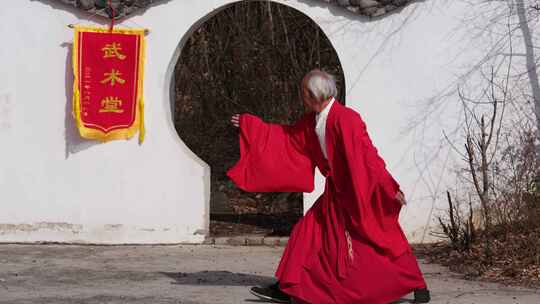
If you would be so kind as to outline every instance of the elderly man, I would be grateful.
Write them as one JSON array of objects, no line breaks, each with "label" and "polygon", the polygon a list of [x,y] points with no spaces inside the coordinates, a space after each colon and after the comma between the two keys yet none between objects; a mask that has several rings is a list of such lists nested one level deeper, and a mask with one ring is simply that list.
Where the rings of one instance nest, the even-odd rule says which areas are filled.
[{"label": "elderly man", "polygon": [[286,303],[347,304],[386,304],[414,291],[416,303],[427,303],[431,298],[416,260],[398,222],[398,216],[401,208],[406,202],[398,184],[386,169],[385,163],[379,155],[368,135],[365,124],[357,112],[340,104],[335,98],[337,91],[334,76],[319,70],[313,70],[304,77],[301,86],[302,99],[308,113],[292,126],[269,124],[255,116],[247,114],[236,114],[230,119],[233,125],[240,128],[240,160],[226,174],[244,191],[265,192],[311,192],[314,187],[314,167],[317,166],[326,179],[324,192],[301,220],[294,227],[276,273],[277,283],[268,287],[252,287],[251,292],[255,295],[271,302]]}]

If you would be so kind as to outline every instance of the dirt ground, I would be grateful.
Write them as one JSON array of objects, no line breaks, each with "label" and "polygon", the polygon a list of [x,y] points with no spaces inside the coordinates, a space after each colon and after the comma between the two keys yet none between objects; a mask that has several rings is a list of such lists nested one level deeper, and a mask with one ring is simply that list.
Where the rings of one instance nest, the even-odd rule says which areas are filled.
[{"label": "dirt ground", "polygon": [[[284,247],[246,246],[209,246],[205,245],[181,246],[99,246],[43,245],[0,245],[0,304],[50,303],[59,304],[118,304],[122,303],[151,304],[173,303],[180,304],[210,304],[261,303],[249,293],[249,286],[273,282],[273,273]],[[457,275],[440,266],[424,263],[420,260],[421,266],[432,292],[433,303],[480,304],[540,304],[540,290],[509,287],[503,285],[463,280]],[[403,299],[398,303],[410,303],[411,295]]]}]

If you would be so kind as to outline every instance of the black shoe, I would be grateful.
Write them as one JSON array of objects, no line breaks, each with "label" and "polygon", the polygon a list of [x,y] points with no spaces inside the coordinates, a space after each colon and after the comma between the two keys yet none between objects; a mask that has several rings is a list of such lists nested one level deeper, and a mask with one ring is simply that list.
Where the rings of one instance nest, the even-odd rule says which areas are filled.
[{"label": "black shoe", "polygon": [[266,287],[252,287],[250,291],[252,294],[262,299],[270,302],[279,303],[290,303],[290,297],[279,289],[279,282]]},{"label": "black shoe", "polygon": [[430,302],[431,299],[429,290],[426,288],[421,288],[423,289],[418,289],[414,290],[414,303],[426,303]]}]

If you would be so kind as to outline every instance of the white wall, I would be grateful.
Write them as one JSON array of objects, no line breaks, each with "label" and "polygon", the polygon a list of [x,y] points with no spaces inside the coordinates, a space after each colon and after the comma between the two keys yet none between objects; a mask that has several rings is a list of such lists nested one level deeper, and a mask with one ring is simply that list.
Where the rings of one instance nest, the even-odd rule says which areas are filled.
[{"label": "white wall", "polygon": [[[71,115],[70,99],[72,82],[69,62],[72,31],[65,25],[73,23],[106,25],[102,19],[88,18],[86,14],[54,2],[22,0],[9,2],[0,12],[0,34],[4,41],[0,50],[0,242],[22,242],[45,241],[105,243],[156,243],[201,242],[208,228],[210,171],[208,166],[193,154],[178,137],[171,118],[169,89],[173,68],[189,31],[215,10],[234,1],[226,0],[186,0],[164,1],[124,21],[125,27],[149,27],[145,81],[145,118],[147,133],[145,143],[139,147],[136,139],[100,144],[79,139]],[[426,10],[426,4],[421,3],[410,6],[401,12],[377,21],[368,22],[363,18],[309,0],[283,1],[278,2],[295,7],[314,19],[328,35],[339,55],[345,72],[348,103],[362,114],[376,146],[409,197],[410,204],[402,213],[402,223],[411,240],[420,242],[434,201],[428,186],[422,183],[414,164],[412,151],[406,149],[414,143],[412,137],[401,137],[400,133],[407,122],[410,102],[430,96],[452,77],[452,69],[447,67],[447,48],[455,42],[444,36],[457,22],[454,17],[463,9],[456,5],[448,6],[446,10]],[[306,205],[314,200],[314,194],[307,194]],[[433,134],[440,134],[440,130],[429,130]]]}]

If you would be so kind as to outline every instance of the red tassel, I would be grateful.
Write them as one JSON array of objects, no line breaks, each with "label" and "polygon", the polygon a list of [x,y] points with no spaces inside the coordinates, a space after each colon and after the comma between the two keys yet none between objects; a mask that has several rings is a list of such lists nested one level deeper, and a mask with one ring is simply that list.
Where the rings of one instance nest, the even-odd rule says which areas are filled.
[{"label": "red tassel", "polygon": [[111,17],[111,21],[109,29],[110,32],[112,32],[114,27],[115,18],[116,12],[112,5],[112,0],[108,0],[109,7],[111,11],[112,16]]}]

